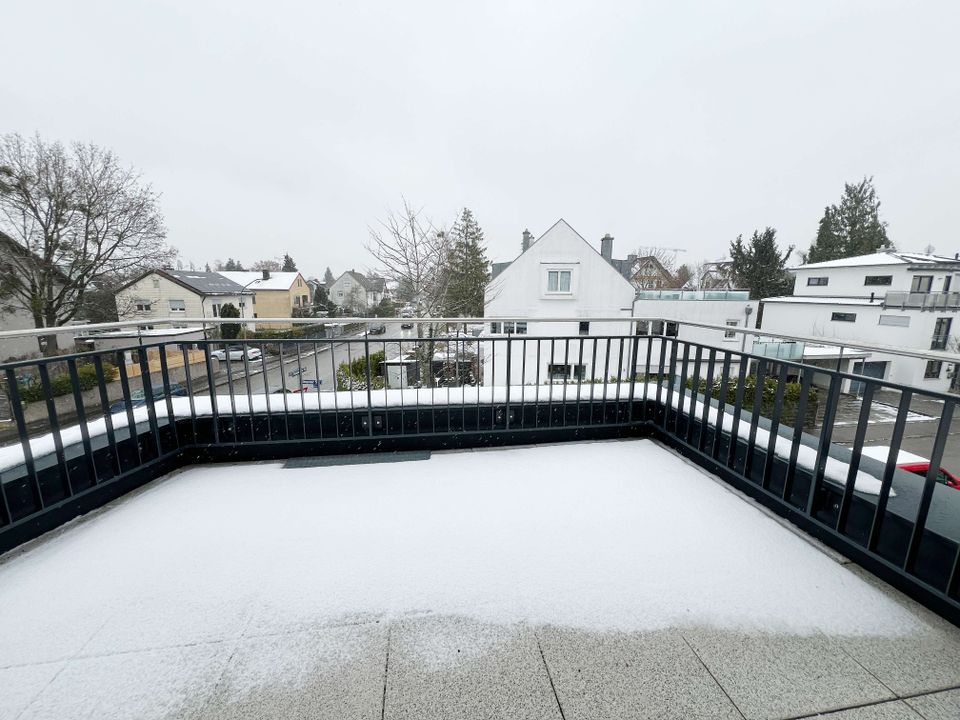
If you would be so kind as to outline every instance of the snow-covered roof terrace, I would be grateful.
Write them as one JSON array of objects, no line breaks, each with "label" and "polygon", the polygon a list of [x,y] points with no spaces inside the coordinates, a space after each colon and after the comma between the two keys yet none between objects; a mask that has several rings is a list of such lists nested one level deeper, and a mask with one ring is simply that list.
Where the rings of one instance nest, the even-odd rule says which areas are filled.
[{"label": "snow-covered roof terrace", "polygon": [[960,631],[650,439],[409,455],[406,462],[339,464],[333,461],[196,466],[165,477],[8,555],[0,563],[0,718],[561,718],[800,718],[831,711],[838,720],[897,718],[936,720],[960,717]]}]

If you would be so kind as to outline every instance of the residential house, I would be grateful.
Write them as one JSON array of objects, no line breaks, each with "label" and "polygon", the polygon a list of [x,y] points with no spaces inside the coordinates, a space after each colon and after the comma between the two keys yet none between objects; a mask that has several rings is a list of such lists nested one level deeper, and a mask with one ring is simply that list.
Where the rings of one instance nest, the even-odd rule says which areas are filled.
[{"label": "residential house", "polygon": [[[10,331],[35,329],[36,323],[33,312],[21,296],[8,286],[20,282],[29,283],[29,275],[41,267],[42,260],[5,234],[0,231],[0,331]],[[4,338],[0,343],[0,362],[26,356],[37,355],[41,352],[37,337],[25,337],[21,338]],[[60,347],[68,347],[72,340],[74,329],[68,331],[55,333]],[[58,283],[55,287],[58,291],[64,286]],[[59,276],[65,280],[59,270],[55,269]]]},{"label": "residential house", "polygon": [[332,284],[329,289],[329,299],[339,307],[354,313],[362,313],[379,304],[386,294],[386,282],[384,278],[375,276],[367,277],[353,270],[348,270],[341,274]]},{"label": "residential house", "polygon": [[700,289],[705,290],[735,290],[732,268],[732,260],[721,259],[713,262],[707,262],[702,265],[700,277],[697,279]]},{"label": "residential house", "polygon": [[[520,255],[490,280],[485,292],[485,315],[488,319],[483,335],[487,342],[482,342],[484,384],[506,384],[506,344],[496,339],[526,334],[530,339],[558,336],[584,337],[584,342],[573,345],[563,342],[527,342],[524,359],[515,354],[524,352],[522,346],[512,348],[510,384],[557,382],[629,375],[631,341],[622,339],[631,333],[630,320],[597,322],[591,318],[630,318],[635,290],[624,276],[609,260],[612,256],[612,237],[603,248],[609,257],[605,257],[562,219],[536,240],[525,230]],[[575,319],[565,322],[537,322],[537,318],[568,317]],[[603,336],[620,336],[607,341]]]},{"label": "residential house", "polygon": [[[796,277],[793,296],[764,298],[762,328],[772,332],[823,338],[826,345],[840,346],[844,341],[917,350],[958,351],[958,315],[960,308],[960,258],[892,251],[797,266],[789,270]],[[957,389],[956,365],[939,361],[927,361],[874,351],[850,365],[853,372],[931,390],[946,391],[952,386]],[[860,383],[844,383],[844,391],[859,392]]]},{"label": "residential house", "polygon": [[[253,317],[268,318],[290,318],[312,314],[313,298],[313,289],[299,271],[263,271],[221,271],[220,274],[249,291],[253,294],[251,308]],[[290,328],[293,323],[260,323],[260,327],[279,328]]]},{"label": "residential house", "polygon": [[189,270],[158,269],[147,272],[121,287],[116,294],[118,316],[122,320],[142,320],[146,329],[151,328],[153,323],[160,321],[175,322],[176,318],[219,317],[220,308],[228,303],[239,309],[241,317],[255,317],[255,311],[249,303],[253,298],[253,292],[220,273]]}]

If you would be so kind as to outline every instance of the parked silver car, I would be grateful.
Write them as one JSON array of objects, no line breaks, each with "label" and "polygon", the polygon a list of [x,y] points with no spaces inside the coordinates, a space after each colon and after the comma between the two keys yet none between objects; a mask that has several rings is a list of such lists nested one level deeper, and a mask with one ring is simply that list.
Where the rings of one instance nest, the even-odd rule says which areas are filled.
[{"label": "parked silver car", "polygon": [[216,350],[210,353],[212,357],[224,362],[229,357],[229,361],[240,361],[244,359],[245,352],[247,360],[260,360],[262,356],[261,351],[256,347],[231,346],[224,349]]}]

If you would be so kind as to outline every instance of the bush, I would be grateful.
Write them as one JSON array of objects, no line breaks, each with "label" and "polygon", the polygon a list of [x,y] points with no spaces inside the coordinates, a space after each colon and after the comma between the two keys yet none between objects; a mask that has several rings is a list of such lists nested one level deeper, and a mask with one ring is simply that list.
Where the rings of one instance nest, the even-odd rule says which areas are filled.
[{"label": "bush", "polygon": [[[365,390],[367,386],[367,357],[360,356],[349,363],[342,362],[337,371],[337,390]],[[382,373],[382,364],[385,359],[385,352],[379,351],[369,355],[371,385],[371,389],[381,389],[386,385]]]},{"label": "bush", "polygon": [[[97,387],[97,380],[96,369],[93,363],[86,362],[78,364],[77,369],[78,386],[81,391],[86,391]],[[25,403],[40,401],[45,399],[43,387],[38,378],[32,378],[28,383],[21,383],[18,389],[21,401]],[[73,393],[73,384],[69,372],[62,372],[50,378],[50,390],[51,398]],[[111,382],[117,379],[119,372],[116,366],[108,362],[103,362],[103,372],[105,382]]]}]

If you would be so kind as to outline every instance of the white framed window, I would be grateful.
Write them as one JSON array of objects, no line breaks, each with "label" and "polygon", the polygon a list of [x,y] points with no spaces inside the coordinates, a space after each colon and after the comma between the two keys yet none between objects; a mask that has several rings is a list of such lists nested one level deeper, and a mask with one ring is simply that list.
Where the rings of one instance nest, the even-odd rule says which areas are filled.
[{"label": "white framed window", "polygon": [[567,294],[571,292],[571,285],[572,271],[568,270],[549,270],[547,273],[547,293]]},{"label": "white framed window", "polygon": [[218,303],[214,303],[212,306],[212,311],[213,317],[219,317],[219,312],[221,305]]},{"label": "white framed window", "polygon": [[930,275],[918,275],[913,277],[911,287],[911,292],[916,293],[928,293],[931,291],[934,277]]},{"label": "white framed window", "polygon": [[[727,340],[736,339],[737,333],[729,330],[724,332],[724,339]],[[726,320],[725,324],[729,327],[739,327],[739,320],[734,319],[732,320]]]},{"label": "white framed window", "polygon": [[183,300],[176,300],[172,299],[168,301],[169,303],[169,308],[171,312],[186,312],[185,301]]},{"label": "white framed window", "polygon": [[155,288],[159,288],[160,286],[160,280],[157,276],[152,278],[153,287]]},{"label": "white framed window", "polygon": [[491,334],[500,334],[501,322],[490,322]]},{"label": "white framed window", "polygon": [[137,312],[150,312],[152,308],[151,301],[143,300],[136,301],[135,308]]},{"label": "white framed window", "polygon": [[829,278],[825,276],[822,277],[809,277],[807,280],[807,286],[828,286]]}]

